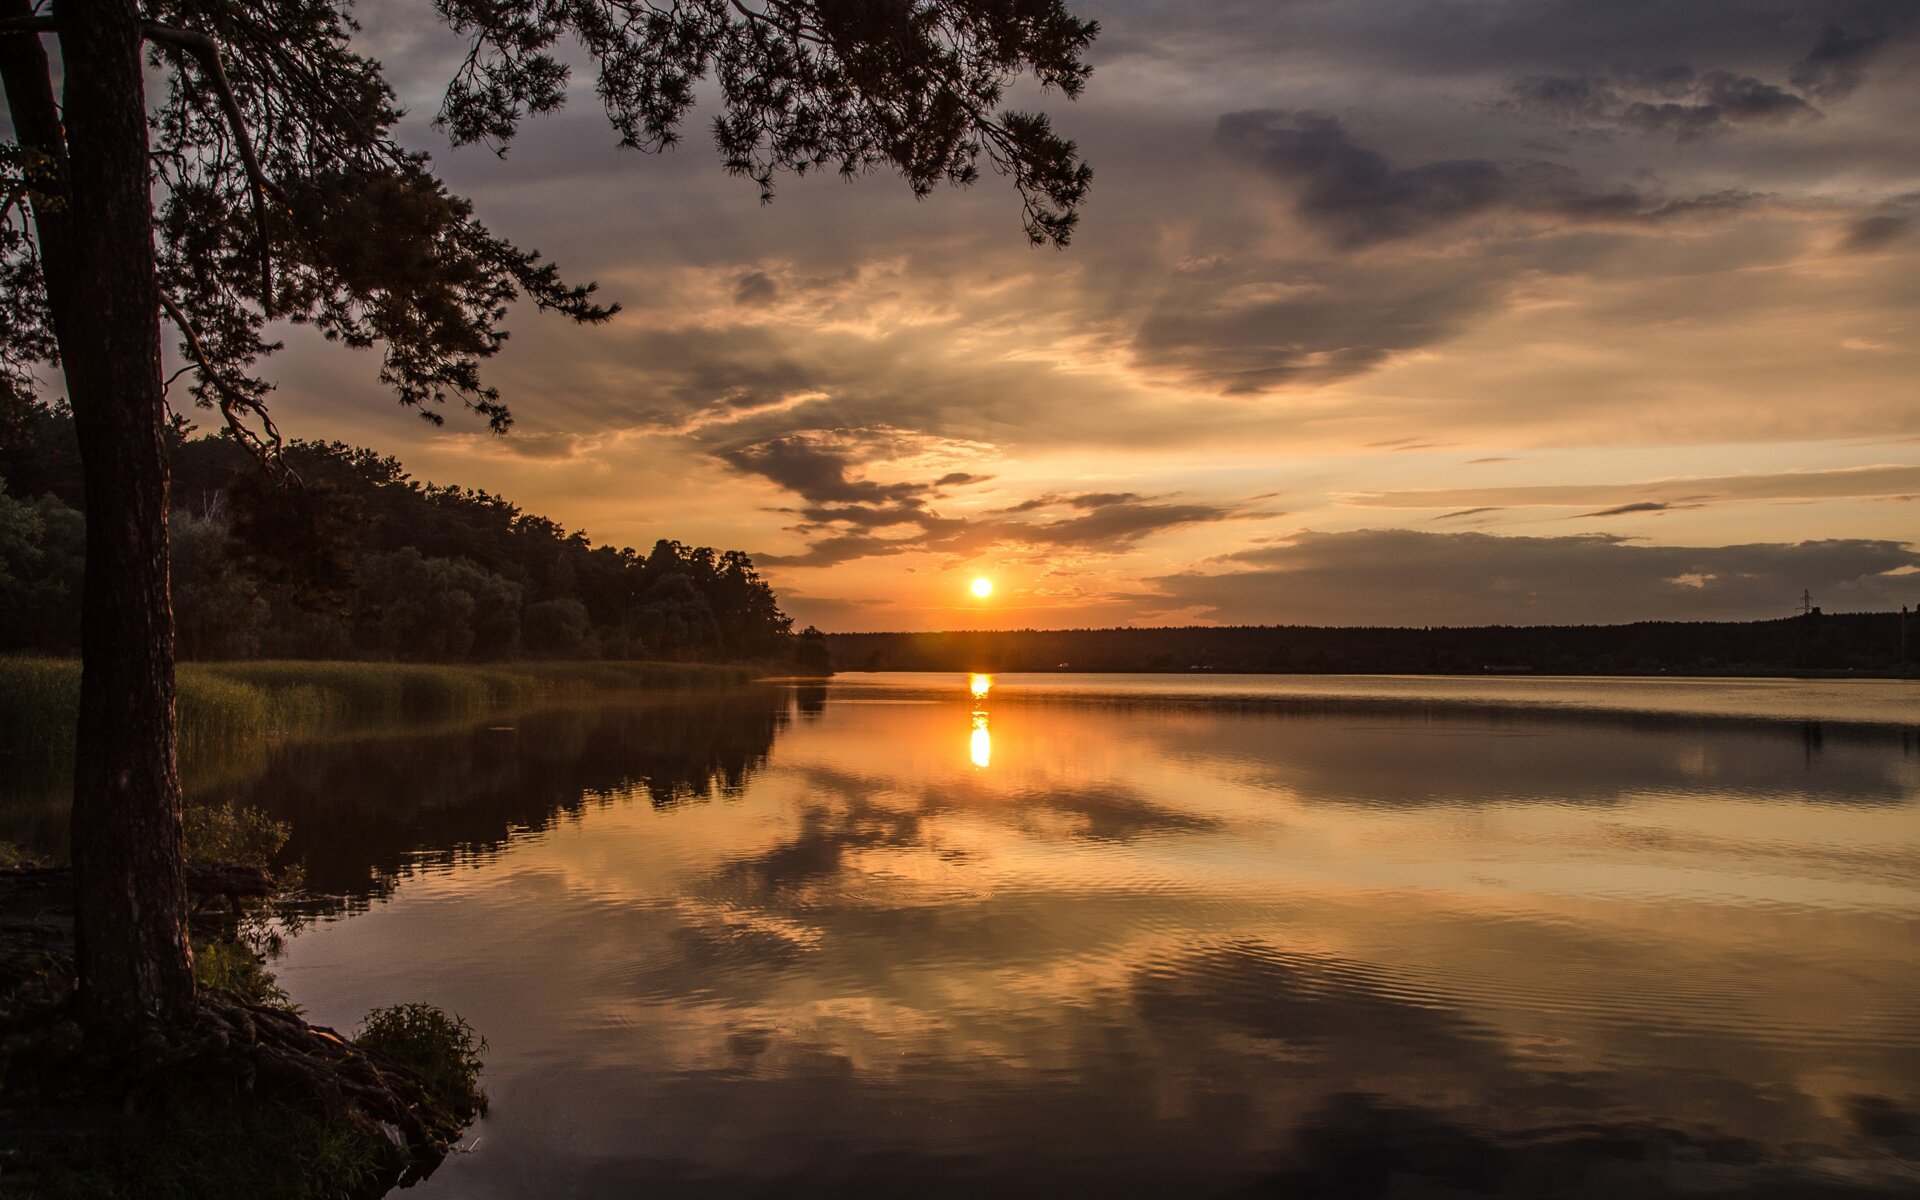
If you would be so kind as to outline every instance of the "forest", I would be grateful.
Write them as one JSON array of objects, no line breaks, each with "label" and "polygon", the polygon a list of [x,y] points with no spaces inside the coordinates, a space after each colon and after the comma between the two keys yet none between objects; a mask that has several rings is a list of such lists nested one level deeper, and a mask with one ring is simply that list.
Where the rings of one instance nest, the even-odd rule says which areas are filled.
[{"label": "forest", "polygon": [[[178,422],[170,429],[172,590],[179,654],[188,659],[285,658],[456,662],[584,658],[730,661],[780,658],[818,643],[795,638],[776,597],[745,554],[660,540],[647,552],[604,546],[484,490],[415,481],[395,458],[337,442],[290,442],[281,472],[270,471],[229,435],[198,436]],[[73,654],[78,647],[85,538],[83,483],[70,414],[48,406],[13,415],[0,439],[0,652]]]},{"label": "forest", "polygon": [[1520,673],[1567,674],[1837,674],[1912,675],[1920,618],[1904,612],[1825,614],[1816,609],[1799,615],[1753,622],[1644,622],[1616,625],[1369,628],[1365,627],[1211,627],[848,634],[826,634],[828,651],[836,670],[883,670],[1439,674]]}]

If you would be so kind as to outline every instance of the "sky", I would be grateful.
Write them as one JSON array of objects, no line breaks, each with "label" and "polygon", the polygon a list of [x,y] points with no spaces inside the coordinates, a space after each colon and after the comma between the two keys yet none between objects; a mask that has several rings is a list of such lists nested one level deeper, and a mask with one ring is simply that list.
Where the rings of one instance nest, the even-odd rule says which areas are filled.
[{"label": "sky", "polygon": [[[994,176],[917,201],[897,177],[784,179],[772,204],[722,170],[696,108],[681,146],[659,156],[619,150],[583,71],[565,111],[527,123],[508,154],[450,149],[428,124],[463,47],[414,0],[360,6],[366,38],[410,109],[406,132],[494,230],[541,251],[624,307],[611,326],[579,328],[521,307],[489,372],[518,421],[504,439],[455,412],[438,428],[399,408],[377,383],[378,359],[300,337],[268,368],[284,432],[376,446],[428,481],[485,487],[606,543],[646,548],[659,537],[749,551],[798,624],[841,630],[1255,623],[1438,624],[1766,618],[1796,611],[1804,591],[1831,612],[1920,602],[1920,0],[1103,0],[1070,6],[1102,24],[1083,98],[1031,95],[1094,166],[1093,191],[1068,249],[1029,247],[1012,187]],[[985,602],[967,589],[982,574],[997,584]]]}]

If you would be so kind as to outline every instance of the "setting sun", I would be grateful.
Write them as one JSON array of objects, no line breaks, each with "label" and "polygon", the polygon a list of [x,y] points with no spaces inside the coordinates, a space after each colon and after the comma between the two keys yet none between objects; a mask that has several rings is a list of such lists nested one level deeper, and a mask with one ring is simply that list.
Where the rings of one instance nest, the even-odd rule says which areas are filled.
[{"label": "setting sun", "polygon": [[994,586],[991,580],[983,576],[974,578],[971,583],[970,590],[974,596],[983,599],[991,595]]}]

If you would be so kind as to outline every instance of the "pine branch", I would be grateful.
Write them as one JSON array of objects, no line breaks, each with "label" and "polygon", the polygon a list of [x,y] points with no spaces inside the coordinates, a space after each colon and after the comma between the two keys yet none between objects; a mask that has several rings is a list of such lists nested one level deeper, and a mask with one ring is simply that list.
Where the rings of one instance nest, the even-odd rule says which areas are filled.
[{"label": "pine branch", "polygon": [[256,222],[261,264],[261,302],[265,314],[271,319],[273,304],[271,258],[266,201],[266,194],[270,187],[255,153],[244,118],[226,75],[217,43],[209,35],[150,22],[143,27],[146,38],[187,52],[198,60],[216,91],[221,108],[231,128],[248,176]]},{"label": "pine branch", "polygon": [[[286,470],[281,460],[282,437],[263,404],[234,387],[212,363],[193,325],[176,303],[163,289],[160,294],[161,303],[169,318],[183,336],[189,356],[194,359],[201,377],[219,396],[219,407],[228,428],[239,443],[264,464]],[[245,424],[243,412],[252,415],[263,424],[264,438]]]}]

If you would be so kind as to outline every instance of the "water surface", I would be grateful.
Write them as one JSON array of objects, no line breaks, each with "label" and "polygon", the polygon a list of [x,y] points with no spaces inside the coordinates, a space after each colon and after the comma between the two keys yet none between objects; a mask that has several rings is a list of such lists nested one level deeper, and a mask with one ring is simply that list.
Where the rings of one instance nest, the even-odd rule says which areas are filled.
[{"label": "water surface", "polygon": [[491,1112],[423,1196],[850,1195],[1376,1196],[1913,1195],[1920,1184],[1920,689],[1911,684],[1773,681],[1387,680],[888,675],[533,715],[466,731],[278,749],[260,777],[229,788],[290,818],[314,887],[333,896],[275,967],[315,1021],[350,1026],[370,1006],[417,998],[458,1010],[487,1035]]}]

